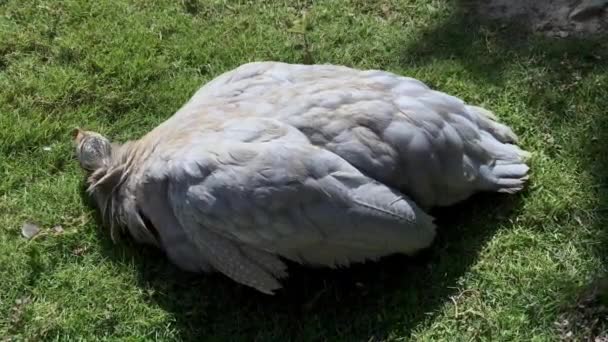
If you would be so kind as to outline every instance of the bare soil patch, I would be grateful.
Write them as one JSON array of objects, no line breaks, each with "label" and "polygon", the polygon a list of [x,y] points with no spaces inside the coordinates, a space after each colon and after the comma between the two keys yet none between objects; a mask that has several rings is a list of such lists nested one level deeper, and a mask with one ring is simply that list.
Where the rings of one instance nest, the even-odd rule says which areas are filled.
[{"label": "bare soil patch", "polygon": [[485,18],[492,19],[505,19],[517,22],[524,25],[533,31],[540,32],[547,35],[560,37],[593,35],[608,32],[608,0],[481,0],[475,1],[474,8],[478,14]]}]

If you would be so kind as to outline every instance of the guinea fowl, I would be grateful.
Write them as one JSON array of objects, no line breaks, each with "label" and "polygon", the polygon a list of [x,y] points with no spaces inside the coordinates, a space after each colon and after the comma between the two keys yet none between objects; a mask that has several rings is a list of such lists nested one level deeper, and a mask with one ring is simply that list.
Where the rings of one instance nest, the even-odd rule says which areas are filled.
[{"label": "guinea fowl", "polygon": [[284,259],[310,265],[337,267],[397,253],[412,254],[431,245],[435,235],[433,219],[424,209],[454,204],[480,191],[514,193],[522,189],[528,176],[527,153],[516,146],[517,137],[490,112],[479,107],[468,105],[458,98],[431,89],[420,81],[388,72],[373,70],[364,71],[336,65],[298,65],[275,62],[258,62],[243,65],[218,77],[205,85],[174,115],[140,139],[117,145],[97,133],[76,129],[74,136],[78,159],[88,174],[89,189],[114,239],[118,232],[128,232],[136,241],[157,246],[164,250],[170,260],[182,269],[195,272],[218,271],[238,282],[269,294],[281,287],[278,280],[287,275]]}]

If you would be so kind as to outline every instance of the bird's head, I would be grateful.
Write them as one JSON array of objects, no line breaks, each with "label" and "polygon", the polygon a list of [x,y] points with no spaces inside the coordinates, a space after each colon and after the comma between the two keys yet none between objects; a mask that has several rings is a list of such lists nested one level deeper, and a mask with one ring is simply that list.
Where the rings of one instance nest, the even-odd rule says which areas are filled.
[{"label": "bird's head", "polygon": [[82,168],[91,173],[105,166],[107,167],[111,161],[112,151],[112,145],[109,140],[100,134],[95,132],[82,130],[79,128],[75,128],[72,132],[73,141],[76,149],[76,155]]}]

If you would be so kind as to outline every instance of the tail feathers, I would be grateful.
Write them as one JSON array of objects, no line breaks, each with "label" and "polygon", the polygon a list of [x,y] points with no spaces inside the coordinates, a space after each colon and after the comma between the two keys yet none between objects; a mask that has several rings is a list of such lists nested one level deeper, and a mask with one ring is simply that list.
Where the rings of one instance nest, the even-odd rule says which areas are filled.
[{"label": "tail feathers", "polygon": [[481,143],[487,159],[486,164],[480,167],[481,185],[484,190],[493,191],[512,194],[521,191],[529,177],[528,173],[529,169],[527,162],[530,157],[530,153],[511,143],[502,143],[489,132],[482,132],[481,137]]},{"label": "tail feathers", "polygon": [[519,163],[527,161],[530,157],[530,153],[521,149],[520,147],[511,143],[506,143],[502,142],[489,132],[483,130],[480,134],[480,143],[487,156],[497,164],[504,164]]},{"label": "tail feathers", "polygon": [[512,150],[514,152],[511,152],[510,158],[501,159],[497,159],[495,162],[496,165],[499,165],[510,164],[514,162],[524,163],[524,164],[530,159],[531,155],[531,153],[527,151],[521,149],[517,146],[515,145],[507,144]]},{"label": "tail feathers", "polygon": [[517,143],[518,139],[517,135],[507,126],[499,122],[499,121],[495,114],[488,110],[478,106],[467,105],[466,108],[471,112],[477,115],[478,120],[477,123],[480,128],[490,133],[499,141],[503,143]]},{"label": "tail feathers", "polygon": [[273,276],[278,279],[284,278],[288,275],[287,270],[287,266],[274,254],[253,248],[246,245],[241,245],[240,248],[241,252],[245,254],[249,259],[261,267],[268,272]]},{"label": "tail feathers", "polygon": [[521,191],[529,177],[529,166],[522,161],[509,163],[502,161],[496,163],[492,166],[485,166],[481,168],[481,175],[483,178],[483,186],[486,190],[512,194]]},{"label": "tail feathers", "polygon": [[525,164],[503,164],[494,166],[492,170],[494,175],[499,178],[520,178],[524,175],[526,175],[530,168]]},{"label": "tail feathers", "polygon": [[506,193],[515,193],[521,191],[529,177],[528,175],[529,167],[525,164],[511,164],[509,165],[497,165],[492,169],[492,173],[495,179],[496,191]]}]

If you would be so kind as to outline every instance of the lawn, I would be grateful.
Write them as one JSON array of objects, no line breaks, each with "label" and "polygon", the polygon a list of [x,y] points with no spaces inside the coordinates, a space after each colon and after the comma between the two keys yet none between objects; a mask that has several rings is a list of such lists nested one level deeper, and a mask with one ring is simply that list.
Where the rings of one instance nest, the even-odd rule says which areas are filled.
[{"label": "lawn", "polygon": [[[302,341],[501,340],[524,341],[579,340],[608,333],[606,296],[590,294],[608,270],[608,139],[608,40],[548,39],[525,33],[516,27],[487,23],[461,11],[461,3],[435,0],[324,0],[320,1],[120,0],[0,0],[0,336],[10,340],[127,340]],[[69,134],[75,125],[97,130],[119,141],[138,138],[174,113],[202,83],[247,61],[272,60],[299,63],[330,63],[387,70],[420,79],[431,86],[493,110],[520,135],[523,147],[532,152],[532,178],[525,192],[517,196],[481,195],[455,207],[437,211],[441,233],[434,246],[415,258],[397,256],[348,269],[333,271],[293,267],[285,288],[272,298],[238,285],[222,277],[193,275],[177,271],[160,253],[125,240],[113,245],[83,192],[83,175],[75,160]],[[43,230],[31,241],[20,236],[23,222],[35,222]]]}]

